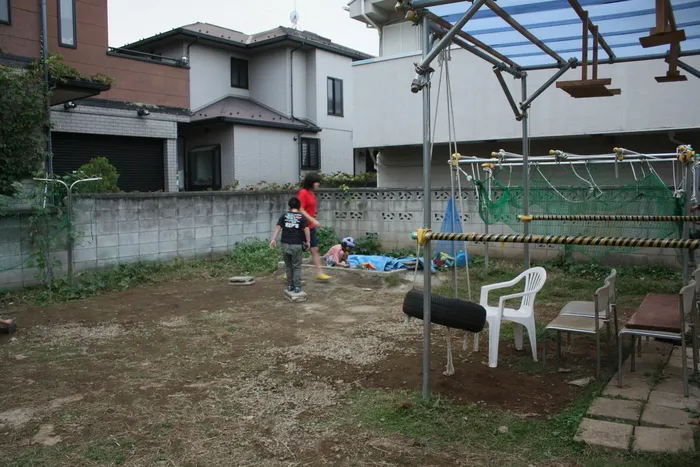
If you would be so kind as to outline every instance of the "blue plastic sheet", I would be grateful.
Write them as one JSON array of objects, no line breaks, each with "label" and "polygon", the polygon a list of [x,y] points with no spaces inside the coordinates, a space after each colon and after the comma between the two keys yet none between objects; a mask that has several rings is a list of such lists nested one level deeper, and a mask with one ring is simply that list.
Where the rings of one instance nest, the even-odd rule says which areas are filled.
[{"label": "blue plastic sheet", "polygon": [[[350,268],[362,268],[362,264],[369,263],[378,271],[392,271],[400,269],[408,269],[412,268],[417,258],[419,265],[419,269],[423,269],[423,259],[414,257],[395,258],[388,256],[383,256],[379,255],[375,256],[365,255],[349,255],[348,262]],[[431,263],[431,272],[435,274],[436,270],[435,267]],[[407,266],[408,263],[412,266]]]}]

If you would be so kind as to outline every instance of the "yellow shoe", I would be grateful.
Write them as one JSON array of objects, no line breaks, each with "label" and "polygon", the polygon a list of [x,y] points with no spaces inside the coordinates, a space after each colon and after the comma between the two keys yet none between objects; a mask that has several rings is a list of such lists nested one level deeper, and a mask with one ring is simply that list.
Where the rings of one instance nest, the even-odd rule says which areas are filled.
[{"label": "yellow shoe", "polygon": [[286,272],[282,277],[283,280],[286,280],[287,278]]},{"label": "yellow shoe", "polygon": [[327,281],[328,280],[332,277],[325,274],[321,273],[323,274],[321,274],[317,276],[317,280],[323,281]]}]

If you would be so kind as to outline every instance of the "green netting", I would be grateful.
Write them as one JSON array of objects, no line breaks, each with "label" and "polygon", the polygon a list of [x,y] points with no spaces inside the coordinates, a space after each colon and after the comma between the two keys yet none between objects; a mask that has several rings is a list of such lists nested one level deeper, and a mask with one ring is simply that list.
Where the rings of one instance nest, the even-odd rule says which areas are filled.
[{"label": "green netting", "polygon": [[[530,172],[529,213],[533,215],[581,215],[585,214],[650,215],[683,215],[684,197],[677,197],[654,171],[624,166],[619,168],[616,175],[613,165],[577,165],[563,164],[559,166],[533,167]],[[532,221],[530,225],[530,234],[551,235],[616,236],[646,238],[679,238],[682,233],[682,224],[670,222],[616,222]],[[521,175],[513,173],[503,168],[493,178],[476,182],[479,198],[479,212],[482,219],[488,225],[503,224],[519,234],[523,232],[524,225],[516,216],[523,214],[523,187],[509,184],[514,180],[521,180]],[[632,248],[590,247],[566,246],[566,253],[577,251],[589,257],[600,258],[610,253],[632,252]]]}]

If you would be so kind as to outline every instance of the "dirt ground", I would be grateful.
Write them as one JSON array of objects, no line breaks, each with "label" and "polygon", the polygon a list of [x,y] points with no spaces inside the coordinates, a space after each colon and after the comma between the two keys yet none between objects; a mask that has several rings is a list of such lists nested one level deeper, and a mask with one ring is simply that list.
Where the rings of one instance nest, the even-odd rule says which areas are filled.
[{"label": "dirt ground", "polygon": [[[316,465],[481,465],[467,447],[456,447],[452,452],[434,452],[402,437],[377,433],[345,419],[348,395],[363,388],[421,390],[422,321],[405,324],[400,306],[408,285],[388,289],[379,278],[340,274],[328,284],[307,281],[308,302],[293,304],[283,299],[283,281],[276,274],[248,287],[231,286],[224,281],[205,280],[170,283],[49,307],[11,307],[8,311],[21,325],[19,332],[0,341],[2,375],[0,382],[0,444],[4,452],[0,465],[129,465],[133,466]],[[572,403],[581,390],[567,382],[591,374],[594,367],[591,349],[565,346],[567,371],[560,370],[552,360],[547,374],[531,361],[527,339],[523,351],[515,351],[512,342],[502,342],[498,369],[487,368],[487,342],[483,337],[480,353],[462,351],[462,333],[453,333],[455,376],[443,376],[445,357],[445,330],[435,329],[432,376],[434,392],[461,403],[476,403],[511,411],[526,417],[548,417]]]}]

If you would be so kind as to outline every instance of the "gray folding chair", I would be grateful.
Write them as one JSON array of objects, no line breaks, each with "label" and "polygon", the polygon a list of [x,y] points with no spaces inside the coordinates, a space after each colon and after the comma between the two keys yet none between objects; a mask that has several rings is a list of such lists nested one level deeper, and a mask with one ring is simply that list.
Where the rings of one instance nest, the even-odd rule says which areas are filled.
[{"label": "gray folding chair", "polygon": [[[594,334],[596,338],[596,377],[600,378],[601,357],[600,354],[600,330],[602,326],[609,326],[609,318],[611,287],[610,282],[607,282],[595,292],[593,312],[593,316],[568,315],[560,314],[546,326],[544,332],[543,347],[543,369],[546,362],[546,334],[548,330],[553,330],[557,332],[557,337],[556,341],[557,349],[557,360],[561,355],[561,332],[572,333]],[[611,355],[610,340],[608,337],[608,354]]]},{"label": "gray folding chair", "polygon": [[[610,321],[612,318],[615,332],[614,337],[616,341],[619,327],[617,319],[616,306],[616,287],[617,271],[612,269],[610,275],[605,278],[604,284],[610,284],[610,297],[608,309],[601,311],[600,318],[604,320],[609,339],[611,334],[610,325]],[[595,301],[572,301],[565,304],[558,315],[575,316],[593,318],[595,313]],[[567,333],[567,339],[570,343],[570,333]]]}]

